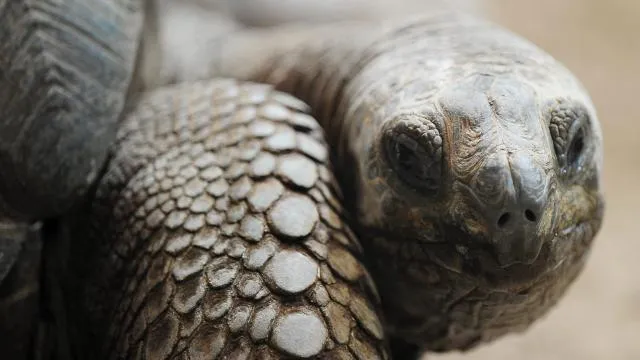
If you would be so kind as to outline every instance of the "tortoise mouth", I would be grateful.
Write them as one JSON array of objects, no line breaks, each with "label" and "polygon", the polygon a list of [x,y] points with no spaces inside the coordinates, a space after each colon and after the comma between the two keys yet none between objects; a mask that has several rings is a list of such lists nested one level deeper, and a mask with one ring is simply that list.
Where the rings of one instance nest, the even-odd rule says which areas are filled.
[{"label": "tortoise mouth", "polygon": [[[443,273],[437,277],[446,277],[484,290],[511,293],[526,293],[534,288],[557,281],[559,273],[576,263],[583,261],[598,230],[601,222],[601,216],[597,213],[588,219],[576,222],[560,229],[555,222],[550,231],[545,232],[541,248],[535,260],[529,263],[516,263],[506,266],[499,262],[497,250],[485,236],[471,233],[462,226],[451,223],[441,222],[430,230],[428,235],[413,232],[414,228],[406,228],[402,231],[391,232],[386,229],[359,228],[359,234],[366,239],[373,239],[374,241],[364,241],[363,245],[376,256],[386,259],[381,265],[372,265],[379,274],[388,272],[387,266],[389,253],[405,268],[417,273],[419,279],[430,281],[432,275],[418,274],[421,268],[428,269],[434,265]],[[434,274],[431,270],[425,271],[429,274]],[[398,238],[399,233],[404,235]]]},{"label": "tortoise mouth", "polygon": [[[453,226],[445,226],[443,230],[445,235],[444,242],[435,244],[424,244],[429,248],[425,251],[432,252],[439,261],[440,265],[462,275],[473,278],[482,287],[515,291],[520,291],[529,287],[538,282],[557,267],[556,259],[558,254],[553,253],[553,244],[568,236],[562,232],[555,232],[543,241],[543,245],[536,259],[530,263],[517,263],[505,266],[498,261],[498,254],[491,244],[485,239],[480,239],[475,235],[469,234],[459,227]],[[579,223],[572,226],[574,230],[587,225],[584,223]]]}]

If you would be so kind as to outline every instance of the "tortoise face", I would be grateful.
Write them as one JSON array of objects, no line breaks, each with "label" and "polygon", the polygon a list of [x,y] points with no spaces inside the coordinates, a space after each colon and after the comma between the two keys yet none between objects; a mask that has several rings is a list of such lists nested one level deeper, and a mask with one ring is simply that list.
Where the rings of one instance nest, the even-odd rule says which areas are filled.
[{"label": "tortoise face", "polygon": [[382,300],[391,333],[415,343],[427,343],[432,350],[468,347],[526,327],[546,313],[563,295],[568,287],[582,270],[593,239],[601,226],[603,202],[599,181],[602,161],[600,128],[589,98],[574,78],[561,67],[530,73],[529,77],[511,72],[491,72],[490,68],[470,74],[453,74],[456,79],[422,102],[413,101],[392,116],[379,123],[378,130],[367,149],[367,156],[360,164],[360,191],[357,201],[363,244],[373,260],[373,273],[382,294],[395,294]]},{"label": "tortoise face", "polygon": [[591,239],[583,238],[567,242],[571,234],[588,232],[592,236],[599,226],[602,210],[602,200],[599,190],[601,147],[598,123],[589,103],[575,97],[576,91],[572,88],[565,97],[556,90],[534,85],[508,74],[492,75],[487,73],[470,76],[439,92],[424,110],[399,115],[382,126],[377,144],[371,151],[369,167],[374,169],[376,202],[382,215],[376,219],[383,233],[405,234],[405,239],[397,240],[428,244],[450,244],[451,253],[439,261],[447,266],[496,286],[528,285],[569,258],[582,255]]}]

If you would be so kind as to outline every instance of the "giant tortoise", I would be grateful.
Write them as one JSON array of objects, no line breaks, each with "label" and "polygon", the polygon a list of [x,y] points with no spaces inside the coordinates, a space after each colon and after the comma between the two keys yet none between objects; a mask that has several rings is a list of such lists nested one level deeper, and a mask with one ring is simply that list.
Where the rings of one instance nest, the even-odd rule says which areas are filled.
[{"label": "giant tortoise", "polygon": [[597,115],[586,91],[572,73],[535,45],[489,22],[461,14],[447,12],[383,20],[348,20],[319,24],[287,24],[266,28],[235,27],[210,43],[198,69],[185,68],[156,87],[140,86],[134,77],[143,27],[153,26],[154,12],[135,0],[5,0],[0,3],[0,165],[0,203],[2,211],[0,317],[5,355],[63,359],[271,359],[275,358],[412,359],[424,351],[464,350],[527,327],[552,309],[581,272],[602,219],[604,206],[599,181],[602,164],[601,135]]}]

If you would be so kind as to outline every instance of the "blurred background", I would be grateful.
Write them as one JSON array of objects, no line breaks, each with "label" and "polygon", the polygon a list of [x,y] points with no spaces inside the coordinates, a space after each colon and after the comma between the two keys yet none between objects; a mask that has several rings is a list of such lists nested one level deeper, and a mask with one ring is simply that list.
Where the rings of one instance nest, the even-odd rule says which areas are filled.
[{"label": "blurred background", "polygon": [[[640,360],[640,239],[635,237],[640,231],[640,221],[634,218],[640,214],[640,192],[635,184],[640,180],[640,119],[635,105],[640,105],[640,1],[636,0],[403,0],[192,0],[195,4],[238,13],[244,22],[265,25],[291,20],[315,21],[336,18],[379,16],[400,12],[427,11],[432,7],[448,6],[480,15],[499,23],[533,42],[562,62],[578,76],[590,92],[598,110],[604,133],[605,147],[605,164],[604,181],[607,203],[605,221],[585,271],[563,301],[549,315],[523,334],[513,335],[465,354],[428,355],[431,360],[565,360],[570,359],[593,360]],[[177,42],[169,47],[174,55],[185,52],[175,51],[185,37],[177,33],[179,27],[170,26]],[[176,0],[154,0],[162,3]],[[186,26],[184,32],[194,31]]]}]

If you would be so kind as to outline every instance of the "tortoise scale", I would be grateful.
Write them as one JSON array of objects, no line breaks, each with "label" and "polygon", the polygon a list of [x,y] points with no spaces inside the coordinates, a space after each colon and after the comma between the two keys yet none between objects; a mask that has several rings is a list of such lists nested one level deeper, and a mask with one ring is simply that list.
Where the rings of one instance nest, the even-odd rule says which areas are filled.
[{"label": "tortoise scale", "polygon": [[[87,135],[81,143],[100,171],[80,168],[57,173],[66,185],[86,181],[92,186],[62,200],[58,181],[28,173],[48,186],[51,194],[28,191],[23,196],[34,203],[54,204],[46,214],[15,204],[10,186],[2,194],[7,222],[17,224],[47,218],[43,240],[44,278],[32,280],[43,284],[45,343],[58,358],[204,359],[327,358],[337,359],[416,358],[421,352],[468,349],[511,332],[522,331],[553,308],[581,272],[602,221],[604,202],[599,183],[602,169],[602,138],[596,112],[586,91],[572,73],[533,44],[491,23],[455,13],[435,13],[382,21],[336,21],[329,24],[285,24],[270,28],[241,28],[223,35],[213,49],[202,49],[206,66],[154,81],[164,85],[129,93],[134,62],[122,60],[123,81],[116,93],[128,101],[121,113],[116,103],[103,117],[79,116],[71,131],[52,132],[60,144],[79,133],[93,134],[94,121],[118,128],[113,138],[95,131],[96,142]],[[129,42],[138,44],[142,8],[133,3],[112,1],[115,17],[94,14],[93,22],[125,20]],[[56,108],[58,117],[33,117],[68,125],[64,108]],[[49,151],[49,165],[56,167],[65,157]],[[5,151],[0,156],[20,164],[16,152]],[[20,179],[18,173],[5,172],[7,185]],[[9,124],[21,112],[8,112],[1,124]],[[131,45],[124,59],[136,58],[136,47]],[[3,64],[11,76],[24,76]]]}]

